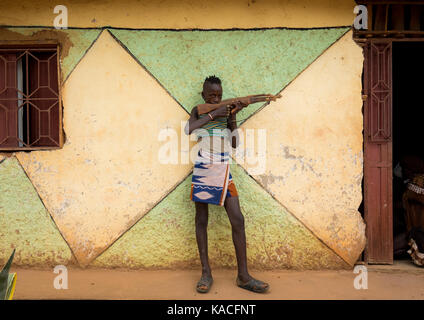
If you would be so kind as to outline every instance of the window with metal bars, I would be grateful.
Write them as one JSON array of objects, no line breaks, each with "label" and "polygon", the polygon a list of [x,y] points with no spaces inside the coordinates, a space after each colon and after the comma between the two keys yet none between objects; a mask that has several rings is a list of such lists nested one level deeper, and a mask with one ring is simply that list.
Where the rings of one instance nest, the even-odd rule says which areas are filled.
[{"label": "window with metal bars", "polygon": [[0,150],[16,150],[53,149],[61,147],[61,106],[59,89],[58,66],[58,45],[17,46],[0,46]]}]

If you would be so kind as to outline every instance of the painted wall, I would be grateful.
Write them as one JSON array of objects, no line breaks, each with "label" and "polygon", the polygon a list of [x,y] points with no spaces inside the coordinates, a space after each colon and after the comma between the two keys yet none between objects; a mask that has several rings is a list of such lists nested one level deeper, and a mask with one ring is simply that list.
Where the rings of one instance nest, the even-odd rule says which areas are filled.
[{"label": "painted wall", "polygon": [[[9,12],[0,18],[0,23],[14,26],[0,29],[0,40],[35,40],[56,39],[61,45],[61,62],[63,121],[66,142],[61,150],[0,153],[0,213],[0,262],[13,247],[17,249],[15,263],[25,265],[78,264],[82,266],[152,268],[199,267],[194,228],[194,206],[189,197],[192,164],[188,163],[166,164],[157,161],[165,143],[174,139],[182,152],[178,156],[185,159],[194,145],[181,131],[181,121],[188,119],[191,108],[201,101],[199,94],[203,79],[213,73],[223,79],[224,97],[261,93],[282,93],[282,98],[266,106],[259,104],[251,106],[239,114],[243,134],[249,129],[266,131],[266,170],[257,175],[253,167],[238,159],[231,166],[246,222],[248,260],[251,267],[264,269],[287,268],[350,268],[365,246],[364,224],[357,210],[361,201],[362,155],[361,73],[363,60],[361,50],[353,41],[348,27],[353,21],[351,2],[317,1],[256,2],[234,3],[215,10],[214,5],[184,2],[178,7],[167,1],[169,16],[163,15],[163,7],[153,10],[144,1],[137,5],[130,1],[124,6],[97,6],[96,12],[82,5],[70,4],[69,12],[81,12],[68,21],[73,26],[104,26],[138,28],[225,28],[300,27],[305,29],[284,29],[193,31],[102,29],[77,29],[58,30],[27,26],[47,25],[51,18],[43,9],[54,6],[51,1],[42,2],[36,8],[23,1],[0,8]],[[230,225],[223,208],[210,208],[209,251],[212,266],[235,267],[235,258]],[[219,14],[224,18],[216,21],[197,18],[208,14]],[[141,11],[151,19],[132,19],[131,14]],[[21,214],[15,205],[22,201],[26,204]],[[235,12],[250,19],[231,19]],[[130,16],[110,14],[124,9]],[[266,12],[274,12],[268,19],[260,19]],[[34,229],[47,230],[41,235],[35,235]],[[169,140],[159,142],[161,134]],[[88,19],[92,15],[97,17],[93,23]],[[32,194],[32,201],[22,200]],[[331,28],[307,29],[324,26]]]},{"label": "painted wall", "polygon": [[[144,0],[120,0],[119,4],[112,0],[92,0],[86,1],[64,0],[59,3],[68,7],[69,17],[69,26],[81,28],[94,28],[108,26],[123,28],[188,29],[194,28],[205,29],[259,28],[283,27],[298,28],[350,26],[354,18],[353,9],[355,4],[354,0],[235,0],[229,1],[219,0],[215,1],[201,0],[196,1],[190,0],[179,1],[175,0],[154,1]],[[30,26],[52,26],[55,15],[53,11],[58,1],[48,0],[39,0],[35,3],[30,0],[2,0],[0,4],[0,25],[11,26],[23,25]]]},{"label": "painted wall", "polygon": [[267,106],[244,124],[245,129],[266,128],[271,133],[267,143],[266,155],[267,165],[265,173],[255,175],[248,165],[243,166],[253,177],[317,236],[343,258],[350,263],[355,263],[358,254],[365,245],[365,228],[360,214],[357,210],[362,200],[361,182],[362,178],[362,100],[358,92],[361,92],[362,51],[352,40],[352,35],[350,31],[335,43],[289,85],[282,93],[283,97]]}]

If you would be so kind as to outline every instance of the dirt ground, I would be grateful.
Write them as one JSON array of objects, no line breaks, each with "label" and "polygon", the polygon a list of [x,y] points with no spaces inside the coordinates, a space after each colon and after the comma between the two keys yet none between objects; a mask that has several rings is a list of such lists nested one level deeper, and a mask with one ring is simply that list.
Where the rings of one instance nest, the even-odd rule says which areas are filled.
[{"label": "dirt ground", "polygon": [[68,289],[56,290],[53,285],[56,274],[51,270],[41,270],[17,268],[12,268],[11,272],[17,272],[17,281],[14,299],[131,299],[145,299],[149,300],[164,299],[198,300],[203,299],[235,300],[263,299],[267,300],[316,299],[413,299],[424,300],[424,268],[415,267],[410,261],[396,261],[394,265],[388,266],[366,266],[368,271],[368,289],[358,290],[354,288],[354,280],[357,275],[352,270],[298,271],[287,270],[275,271],[251,271],[251,275],[270,283],[270,291],[265,294],[257,294],[238,288],[235,284],[235,270],[213,270],[214,284],[209,294],[200,294],[195,291],[195,285],[201,272],[195,270],[165,270],[153,271],[89,269],[68,268]]}]

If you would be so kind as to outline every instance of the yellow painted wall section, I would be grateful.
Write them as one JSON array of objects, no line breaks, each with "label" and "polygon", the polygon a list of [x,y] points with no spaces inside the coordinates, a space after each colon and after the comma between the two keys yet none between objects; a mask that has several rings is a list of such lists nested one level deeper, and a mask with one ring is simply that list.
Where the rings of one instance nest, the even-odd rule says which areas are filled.
[{"label": "yellow painted wall section", "polygon": [[197,28],[206,29],[215,28],[219,29],[238,28],[262,28],[279,27],[302,28],[340,26],[347,26],[352,25],[354,17],[353,10],[356,4],[353,0],[233,0],[229,1],[219,0],[214,1],[204,0],[166,0],[162,1],[140,0],[124,0],[120,1],[104,0],[89,0],[85,1],[65,0],[59,2],[51,0],[40,0],[35,2],[30,0],[2,0],[0,4],[0,25],[22,26],[53,26],[53,21],[57,14],[53,12],[55,6],[59,4],[65,5],[68,10],[68,23],[70,27],[99,27],[108,26],[126,28],[165,28],[178,29]]},{"label": "yellow painted wall section", "polygon": [[78,65],[65,83],[63,90],[64,120],[64,129],[67,139],[62,149],[51,151],[33,151],[29,153],[22,152],[15,154],[30,178],[47,208],[81,265],[86,265],[119,237],[124,232],[145,214],[187,176],[192,168],[191,164],[164,164],[158,161],[159,148],[165,143],[159,141],[159,133],[164,128],[174,129],[177,135],[181,135],[181,121],[188,119],[188,114],[120,45],[106,29]]},{"label": "yellow painted wall section", "polygon": [[365,246],[365,225],[358,210],[362,197],[361,187],[362,171],[362,123],[361,76],[363,59],[362,50],[352,39],[352,32],[349,32],[331,47],[291,83],[282,93],[282,98],[267,106],[243,124],[243,129],[258,129],[265,128],[267,132],[266,169],[264,173],[255,175],[252,170],[256,167],[242,164],[268,191],[319,238],[350,264],[354,263]]}]

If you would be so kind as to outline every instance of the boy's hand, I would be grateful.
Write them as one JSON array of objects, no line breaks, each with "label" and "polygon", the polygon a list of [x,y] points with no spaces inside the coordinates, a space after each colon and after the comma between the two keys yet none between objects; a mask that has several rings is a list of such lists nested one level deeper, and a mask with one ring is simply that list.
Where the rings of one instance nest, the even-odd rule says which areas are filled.
[{"label": "boy's hand", "polygon": [[237,113],[242,109],[247,106],[249,105],[246,103],[244,103],[240,101],[236,101],[236,102],[231,105],[235,108],[232,110],[235,110],[233,114]]},{"label": "boy's hand", "polygon": [[227,106],[225,105],[211,112],[210,113],[214,119],[217,117],[228,117],[230,114],[231,107],[229,105]]}]

